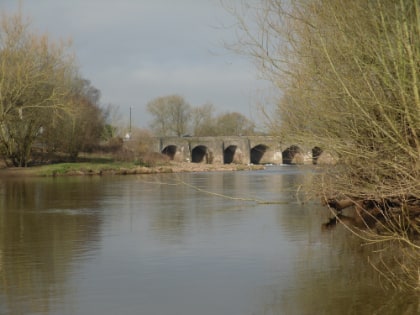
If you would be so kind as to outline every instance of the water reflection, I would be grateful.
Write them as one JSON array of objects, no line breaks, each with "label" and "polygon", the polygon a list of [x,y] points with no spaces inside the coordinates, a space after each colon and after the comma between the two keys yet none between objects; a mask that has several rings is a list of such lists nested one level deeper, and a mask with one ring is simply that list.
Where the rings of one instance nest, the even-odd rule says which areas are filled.
[{"label": "water reflection", "polygon": [[266,288],[262,295],[266,305],[257,314],[289,314],[294,315],[313,314],[420,314],[420,301],[418,296],[414,294],[407,294],[390,289],[384,279],[379,276],[369,264],[369,256],[375,256],[371,247],[366,247],[359,238],[349,235],[348,231],[342,226],[338,226],[333,230],[324,231],[311,241],[301,242],[300,248],[296,254],[293,277],[293,288],[285,288],[283,284],[278,283]]},{"label": "water reflection", "polygon": [[[50,314],[52,301],[66,297],[69,293],[66,283],[71,276],[75,257],[83,257],[87,248],[92,251],[92,243],[98,242],[98,233],[101,223],[101,217],[92,211],[98,206],[95,196],[98,192],[94,185],[84,185],[84,189],[74,198],[74,191],[80,189],[80,183],[73,181],[62,182],[47,180],[12,180],[0,181],[0,277],[1,281],[0,292],[3,300],[0,306],[0,314]],[[89,209],[86,213],[83,209]]]},{"label": "water reflection", "polygon": [[[383,291],[381,281],[368,264],[369,250],[340,226],[329,231],[320,228],[330,214],[315,202],[306,200],[300,185],[311,179],[312,167],[273,167],[261,172],[238,172],[144,175],[121,177],[96,177],[0,180],[0,314],[106,314],[198,314],[202,315],[317,314],[413,314],[419,311],[418,297],[407,297],[391,290]],[[253,198],[273,202],[266,204],[248,201]]]}]

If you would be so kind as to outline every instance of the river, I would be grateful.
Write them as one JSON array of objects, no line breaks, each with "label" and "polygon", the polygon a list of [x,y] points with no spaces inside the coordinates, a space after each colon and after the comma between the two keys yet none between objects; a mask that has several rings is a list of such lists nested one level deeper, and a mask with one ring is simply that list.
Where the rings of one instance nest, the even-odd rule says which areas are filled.
[{"label": "river", "polygon": [[15,315],[124,314],[165,315],[371,314],[415,314],[419,310],[419,300],[385,287],[385,283],[368,263],[369,249],[340,226],[325,231],[321,227],[331,214],[315,200],[306,200],[301,184],[312,179],[312,166],[274,166],[262,171],[192,173],[147,175],[46,178],[0,178],[0,314]]}]

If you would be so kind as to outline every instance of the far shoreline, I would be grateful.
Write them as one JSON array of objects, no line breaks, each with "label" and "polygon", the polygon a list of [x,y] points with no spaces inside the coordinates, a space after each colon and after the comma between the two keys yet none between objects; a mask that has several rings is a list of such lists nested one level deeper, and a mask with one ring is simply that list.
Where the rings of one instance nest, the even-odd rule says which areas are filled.
[{"label": "far shoreline", "polygon": [[265,169],[265,165],[225,164],[210,164],[182,162],[171,162],[149,167],[136,165],[131,163],[92,163],[88,162],[80,163],[62,163],[25,167],[5,167],[0,169],[0,177],[47,177],[70,176],[93,176],[116,175],[131,175],[150,174],[173,173],[198,172],[244,171],[248,171],[261,170]]}]

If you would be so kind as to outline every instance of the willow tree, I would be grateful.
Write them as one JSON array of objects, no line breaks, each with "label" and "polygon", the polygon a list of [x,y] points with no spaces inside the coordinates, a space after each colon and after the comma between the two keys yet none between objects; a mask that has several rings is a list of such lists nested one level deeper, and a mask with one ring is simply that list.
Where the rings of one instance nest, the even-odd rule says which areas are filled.
[{"label": "willow tree", "polygon": [[362,236],[367,240],[399,243],[408,246],[409,254],[401,256],[400,265],[406,281],[399,283],[418,289],[420,276],[417,265],[420,254],[420,248],[412,236],[420,234],[419,223],[420,173],[420,3],[416,0],[353,0],[300,0],[294,1],[264,0],[253,5],[248,4],[235,11],[240,31],[236,49],[251,56],[259,66],[261,71],[279,90],[281,95],[273,115],[269,115],[271,126],[282,135],[335,152],[339,158],[338,166],[327,169],[322,186],[323,193],[353,201],[359,211],[364,212],[370,203],[388,224],[381,224],[384,236],[376,235],[373,229]]},{"label": "willow tree", "polygon": [[75,69],[72,56],[68,52],[68,45],[64,43],[52,43],[46,35],[38,35],[30,31],[28,23],[18,14],[9,16],[3,13],[0,18],[0,151],[7,160],[15,166],[26,166],[29,160],[31,148],[44,127],[54,120],[54,117],[67,110],[71,99],[72,91],[72,85],[75,75]]}]

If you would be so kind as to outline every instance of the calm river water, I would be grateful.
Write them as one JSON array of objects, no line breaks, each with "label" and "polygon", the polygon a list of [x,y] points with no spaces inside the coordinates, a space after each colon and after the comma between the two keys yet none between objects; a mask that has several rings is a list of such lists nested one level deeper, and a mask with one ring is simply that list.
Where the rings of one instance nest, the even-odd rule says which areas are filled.
[{"label": "calm river water", "polygon": [[[277,166],[262,171],[168,174],[112,177],[26,178],[0,179],[0,314],[23,315],[110,314],[178,315],[339,314],[414,314],[418,310],[418,302],[391,290],[383,290],[382,282],[367,263],[368,250],[341,227],[326,231],[320,228],[330,214],[316,202],[303,202],[302,189],[296,194],[296,188],[311,176],[311,167],[286,167]],[[256,198],[277,203],[262,204],[242,199]],[[220,194],[240,199],[224,198]]]}]

